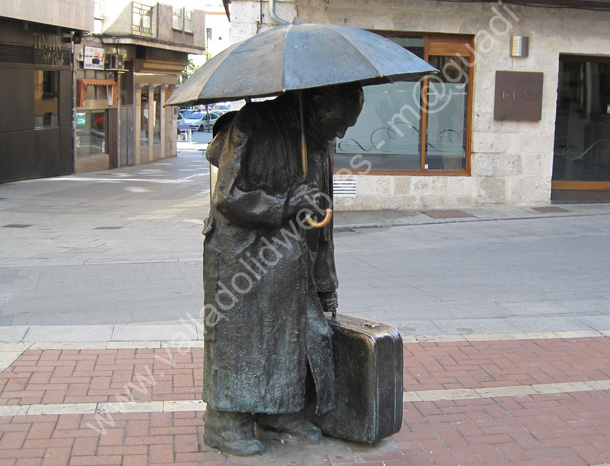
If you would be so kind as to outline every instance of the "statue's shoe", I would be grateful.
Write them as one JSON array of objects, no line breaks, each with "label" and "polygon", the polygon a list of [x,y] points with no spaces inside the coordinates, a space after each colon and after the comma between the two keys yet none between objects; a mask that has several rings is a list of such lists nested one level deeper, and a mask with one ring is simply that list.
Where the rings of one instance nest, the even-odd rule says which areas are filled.
[{"label": "statue's shoe", "polygon": [[210,447],[219,449],[223,452],[238,456],[248,456],[259,455],[265,452],[266,448],[264,444],[255,438],[231,440],[226,439],[212,431],[204,430],[204,442]]},{"label": "statue's shoe", "polygon": [[211,447],[219,449],[223,452],[238,456],[249,456],[261,454],[265,451],[265,445],[254,437],[254,421],[251,413],[245,413],[221,411],[215,410],[208,406],[204,415],[205,430],[204,431],[204,443]]},{"label": "statue's shoe", "polygon": [[283,433],[289,434],[297,440],[307,444],[319,444],[322,440],[322,432],[318,427],[305,419],[302,413],[291,414],[261,414],[255,415],[255,420],[261,427]]}]

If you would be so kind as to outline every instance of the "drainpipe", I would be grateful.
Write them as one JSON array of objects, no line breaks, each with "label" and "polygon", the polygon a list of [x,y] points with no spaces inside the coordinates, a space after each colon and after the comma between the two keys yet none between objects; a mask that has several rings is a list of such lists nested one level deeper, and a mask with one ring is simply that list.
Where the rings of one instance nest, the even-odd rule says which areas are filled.
[{"label": "drainpipe", "polygon": [[269,11],[272,21],[276,23],[281,25],[285,25],[290,24],[290,22],[283,19],[278,16],[275,10],[276,6],[276,1],[274,0],[269,0]]}]

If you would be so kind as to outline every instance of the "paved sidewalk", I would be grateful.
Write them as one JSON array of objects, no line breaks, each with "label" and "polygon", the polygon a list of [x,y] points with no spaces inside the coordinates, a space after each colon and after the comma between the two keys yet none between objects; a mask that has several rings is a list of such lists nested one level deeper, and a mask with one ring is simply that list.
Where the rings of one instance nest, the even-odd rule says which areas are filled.
[{"label": "paved sidewalk", "polygon": [[407,341],[404,345],[404,382],[403,427],[399,433],[375,446],[359,445],[326,437],[321,446],[302,446],[290,438],[262,432],[268,451],[265,455],[253,458],[239,458],[225,455],[201,443],[203,429],[202,412],[206,407],[201,401],[203,348],[183,345],[179,348],[128,348],[142,343],[124,342],[125,348],[105,349],[46,348],[44,344],[14,344],[3,349],[18,356],[0,375],[0,465],[137,465],[160,464],[193,465],[423,465],[532,465],[598,465],[610,462],[610,337],[575,335],[497,335],[505,340],[437,341]]}]

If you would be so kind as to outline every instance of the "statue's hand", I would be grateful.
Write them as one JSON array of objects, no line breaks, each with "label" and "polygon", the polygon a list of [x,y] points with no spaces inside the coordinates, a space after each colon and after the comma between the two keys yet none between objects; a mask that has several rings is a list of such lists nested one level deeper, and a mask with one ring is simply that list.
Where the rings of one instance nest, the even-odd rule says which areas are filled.
[{"label": "statue's hand", "polygon": [[311,182],[308,184],[299,184],[294,190],[288,202],[287,211],[288,215],[293,215],[303,209],[315,209],[315,204],[320,196],[319,188],[315,182]]},{"label": "statue's hand", "polygon": [[338,295],[336,291],[328,293],[321,293],[318,295],[324,312],[330,312],[333,319],[336,317],[338,306]]}]

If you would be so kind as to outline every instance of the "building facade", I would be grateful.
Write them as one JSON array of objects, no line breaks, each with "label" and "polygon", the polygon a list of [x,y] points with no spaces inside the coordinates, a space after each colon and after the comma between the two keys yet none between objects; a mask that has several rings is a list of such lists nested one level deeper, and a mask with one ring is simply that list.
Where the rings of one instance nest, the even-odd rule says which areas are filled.
[{"label": "building facade", "polygon": [[24,0],[20,2],[0,2],[0,183],[27,179],[74,173],[72,108],[73,100],[73,44],[80,41],[84,32],[93,28],[93,0]]},{"label": "building facade", "polygon": [[[348,0],[278,1],[274,11],[279,18],[290,21],[297,16],[305,23],[343,24],[374,31],[404,46],[439,69],[438,75],[416,82],[365,87],[365,106],[358,122],[337,145],[335,184],[336,207],[347,209],[466,207],[482,205],[541,205],[550,203],[552,189],[610,190],[610,8],[609,0],[595,1],[523,2],[480,2],[385,0],[366,2]],[[262,9],[258,2],[234,0],[230,5],[233,43],[276,25],[266,3]]]},{"label": "building facade", "polygon": [[144,163],[176,155],[176,109],[163,107],[177,82],[177,77],[187,64],[189,54],[202,54],[205,49],[205,13],[171,0],[166,4],[145,0],[138,2],[126,0],[22,0],[22,2],[0,2],[0,183],[111,168]]},{"label": "building facade", "polygon": [[177,77],[187,64],[189,54],[203,54],[205,46],[205,12],[185,6],[144,1],[106,0],[95,0],[95,24],[93,34],[87,35],[76,49],[75,57],[76,67],[76,172],[83,172],[151,162],[177,154],[175,109],[171,107],[163,108],[177,82]]}]

